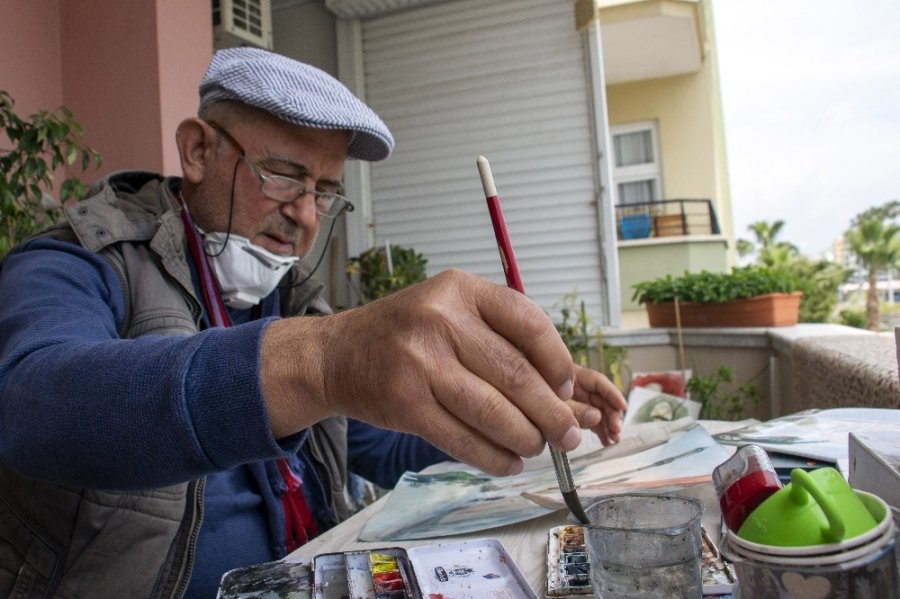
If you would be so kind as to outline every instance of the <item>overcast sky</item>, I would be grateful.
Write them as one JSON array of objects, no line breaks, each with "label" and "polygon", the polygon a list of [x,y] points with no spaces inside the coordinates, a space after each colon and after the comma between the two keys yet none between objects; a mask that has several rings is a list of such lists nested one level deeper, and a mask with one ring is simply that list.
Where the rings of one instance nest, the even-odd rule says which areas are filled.
[{"label": "overcast sky", "polygon": [[752,0],[712,0],[718,52],[735,236],[753,239],[746,226],[758,220],[785,220],[781,239],[798,245],[804,254],[818,258],[849,225],[851,218],[864,209],[900,197],[900,0]]}]

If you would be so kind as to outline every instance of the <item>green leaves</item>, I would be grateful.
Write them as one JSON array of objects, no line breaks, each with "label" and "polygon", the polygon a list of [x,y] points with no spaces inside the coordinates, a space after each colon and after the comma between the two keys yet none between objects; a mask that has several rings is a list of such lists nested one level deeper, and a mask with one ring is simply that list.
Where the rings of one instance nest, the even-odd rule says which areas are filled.
[{"label": "green leaves", "polygon": [[0,129],[12,147],[0,147],[0,215],[3,225],[0,229],[0,256],[4,255],[18,242],[58,218],[62,201],[82,198],[87,188],[75,177],[67,177],[60,186],[60,202],[48,195],[52,190],[54,173],[58,168],[74,165],[79,159],[82,172],[92,164],[99,168],[102,161],[100,154],[81,142],[82,128],[74,119],[70,110],[63,107],[53,113],[40,111],[23,120],[13,112],[14,101],[8,92],[0,90]]},{"label": "green leaves", "polygon": [[427,278],[426,269],[427,259],[410,248],[391,245],[391,269],[388,268],[387,254],[383,246],[373,247],[358,256],[348,260],[345,270],[347,275],[359,274],[360,287],[359,292],[362,304],[378,299],[412,284],[423,281]]},{"label": "green leaves", "polygon": [[733,380],[733,374],[731,369],[725,366],[718,366],[714,373],[707,377],[695,375],[687,382],[686,390],[690,392],[690,397],[702,404],[699,419],[724,420],[737,420],[746,417],[746,412],[749,407],[758,405],[762,397],[757,386],[748,382],[731,389],[719,388],[724,383],[731,384]]},{"label": "green leaves", "polygon": [[880,309],[876,286],[876,278],[879,271],[897,266],[900,261],[900,225],[896,222],[900,214],[900,201],[893,200],[864,211],[855,217],[845,235],[851,250],[866,273],[868,284],[866,313],[867,312],[868,329],[876,331],[880,330],[879,315]]},{"label": "green leaves", "polygon": [[628,369],[627,358],[628,351],[626,347],[610,345],[603,341],[603,334],[587,313],[585,302],[579,299],[576,290],[563,296],[560,309],[561,320],[553,322],[556,328],[572,357],[574,362],[580,365],[597,370],[607,375],[619,389],[623,389],[623,376]]},{"label": "green leaves", "polygon": [[686,272],[682,277],[665,276],[661,278],[634,284],[633,300],[639,303],[658,303],[674,301],[676,297],[681,301],[701,303],[721,303],[775,292],[790,293],[798,289],[796,281],[784,272],[756,266],[733,269],[732,273],[713,273],[706,271],[695,273]]}]

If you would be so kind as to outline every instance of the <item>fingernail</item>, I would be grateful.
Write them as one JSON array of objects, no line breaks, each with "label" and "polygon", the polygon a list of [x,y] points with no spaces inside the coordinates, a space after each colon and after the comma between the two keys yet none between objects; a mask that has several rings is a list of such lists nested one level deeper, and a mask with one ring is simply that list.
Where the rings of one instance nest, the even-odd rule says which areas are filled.
[{"label": "fingernail", "polygon": [[524,468],[524,464],[522,460],[517,460],[513,462],[507,472],[507,476],[512,476],[520,474]]},{"label": "fingernail", "polygon": [[601,411],[595,408],[592,408],[585,411],[583,418],[588,428],[595,426],[600,423],[602,419],[602,415]]},{"label": "fingernail", "polygon": [[566,400],[571,399],[573,395],[574,391],[574,382],[570,377],[556,392],[557,396],[561,399]]},{"label": "fingernail", "polygon": [[570,451],[576,448],[580,443],[582,435],[581,431],[577,426],[572,426],[563,437],[560,444],[563,451]]}]

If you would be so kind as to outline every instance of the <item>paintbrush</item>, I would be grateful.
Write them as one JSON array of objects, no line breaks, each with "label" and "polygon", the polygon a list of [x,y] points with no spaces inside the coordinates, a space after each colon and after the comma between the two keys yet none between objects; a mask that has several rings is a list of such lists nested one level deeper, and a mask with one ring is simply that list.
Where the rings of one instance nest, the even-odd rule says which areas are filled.
[{"label": "paintbrush", "polygon": [[[498,196],[489,164],[486,158],[479,156],[477,160],[477,165],[480,175],[498,247],[501,261],[508,286],[525,295],[524,286],[521,279],[501,209]],[[550,451],[560,489],[565,502],[573,515],[583,524],[590,524],[589,519],[586,515],[574,485],[569,463],[566,453],[550,447]]]}]

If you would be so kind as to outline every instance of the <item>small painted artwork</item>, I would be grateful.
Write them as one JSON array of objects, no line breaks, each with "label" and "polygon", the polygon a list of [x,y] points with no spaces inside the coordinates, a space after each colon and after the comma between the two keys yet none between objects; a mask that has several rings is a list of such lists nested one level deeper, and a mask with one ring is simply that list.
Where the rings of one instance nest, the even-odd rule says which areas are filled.
[{"label": "small painted artwork", "polygon": [[691,368],[683,371],[636,372],[631,375],[630,388],[638,387],[645,388],[655,391],[682,398],[687,397],[686,392],[686,381],[690,380],[692,373]]},{"label": "small painted artwork", "polygon": [[313,570],[308,562],[274,561],[231,570],[223,576],[216,599],[312,599]]},{"label": "small painted artwork", "polygon": [[554,528],[550,530],[548,542],[547,575],[547,597],[566,597],[574,595],[591,595],[590,568],[585,543],[584,531],[581,526],[573,525],[567,525]]},{"label": "small painted artwork", "polygon": [[667,394],[653,389],[633,386],[628,397],[628,406],[625,416],[624,425],[657,421],[672,421],[689,416],[696,420],[699,416],[701,404],[685,398]]}]

